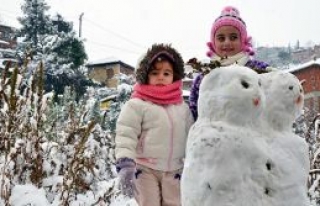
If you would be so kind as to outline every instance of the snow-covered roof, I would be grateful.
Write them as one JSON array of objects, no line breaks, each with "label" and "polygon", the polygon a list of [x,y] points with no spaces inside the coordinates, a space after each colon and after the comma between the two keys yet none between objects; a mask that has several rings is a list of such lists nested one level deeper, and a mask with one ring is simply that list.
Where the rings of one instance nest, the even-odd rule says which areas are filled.
[{"label": "snow-covered roof", "polygon": [[92,61],[90,61],[86,64],[89,65],[93,65],[104,64],[117,62],[121,61],[120,59],[112,56],[113,57],[109,57],[96,60]]},{"label": "snow-covered roof", "polygon": [[[4,49],[5,48],[0,48],[0,52],[6,52],[11,53],[15,53],[16,51],[12,49],[8,48]],[[3,40],[0,40],[0,44],[1,42]]]},{"label": "snow-covered roof", "polygon": [[100,99],[100,102],[111,100],[116,98],[118,96],[115,94],[113,95],[111,95],[104,98]]},{"label": "snow-covered roof", "polygon": [[134,67],[122,61],[118,58],[112,56],[110,57],[105,58],[92,61],[90,61],[85,65],[91,67],[96,65],[100,65],[117,64],[121,64],[127,67],[134,69]]},{"label": "snow-covered roof", "polygon": [[320,67],[320,60],[319,58],[315,60],[312,60],[308,62],[301,64],[295,66],[286,70],[286,71],[291,73],[297,71],[304,69],[313,65],[319,65]]},{"label": "snow-covered roof", "polygon": [[0,43],[4,44],[9,45],[9,42],[1,40],[0,39]]}]

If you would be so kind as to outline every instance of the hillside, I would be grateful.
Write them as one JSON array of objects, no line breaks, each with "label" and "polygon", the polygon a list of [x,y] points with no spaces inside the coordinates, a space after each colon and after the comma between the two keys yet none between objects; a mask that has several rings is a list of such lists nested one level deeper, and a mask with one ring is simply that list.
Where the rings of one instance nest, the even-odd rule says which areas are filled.
[{"label": "hillside", "polygon": [[271,66],[284,69],[289,68],[290,65],[295,64],[299,64],[307,62],[311,60],[311,59],[318,58],[320,57],[320,45],[316,45],[312,47],[297,47],[293,48],[289,46],[290,47],[260,47],[256,48],[256,59],[269,63]]}]

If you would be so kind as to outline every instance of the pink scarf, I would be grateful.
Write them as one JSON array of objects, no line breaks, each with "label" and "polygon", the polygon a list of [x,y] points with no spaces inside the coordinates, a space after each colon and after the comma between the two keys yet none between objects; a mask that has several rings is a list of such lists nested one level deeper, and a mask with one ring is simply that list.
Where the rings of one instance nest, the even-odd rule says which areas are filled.
[{"label": "pink scarf", "polygon": [[176,81],[171,84],[162,86],[151,85],[141,84],[135,84],[131,98],[138,98],[144,100],[153,102],[153,103],[165,105],[170,104],[175,104],[180,103],[183,101],[182,94],[182,81],[181,80],[177,81]]}]

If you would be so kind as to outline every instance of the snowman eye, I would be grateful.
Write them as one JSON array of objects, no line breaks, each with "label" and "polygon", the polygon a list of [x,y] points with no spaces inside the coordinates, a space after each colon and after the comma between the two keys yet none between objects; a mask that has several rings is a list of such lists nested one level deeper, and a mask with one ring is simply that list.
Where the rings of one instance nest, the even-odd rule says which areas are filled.
[{"label": "snowman eye", "polygon": [[245,89],[249,88],[249,83],[244,80],[241,80],[241,84]]},{"label": "snowman eye", "polygon": [[293,90],[293,86],[289,86],[289,90]]},{"label": "snowman eye", "polygon": [[258,84],[260,88],[262,84],[261,85],[261,80],[260,81],[259,79]]}]

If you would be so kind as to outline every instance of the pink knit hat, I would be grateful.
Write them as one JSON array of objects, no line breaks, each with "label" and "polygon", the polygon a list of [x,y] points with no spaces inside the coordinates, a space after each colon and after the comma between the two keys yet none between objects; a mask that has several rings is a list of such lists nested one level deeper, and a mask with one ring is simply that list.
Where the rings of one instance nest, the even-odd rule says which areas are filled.
[{"label": "pink knit hat", "polygon": [[245,23],[240,16],[240,11],[236,8],[231,6],[227,6],[222,10],[221,14],[215,21],[212,26],[211,31],[211,41],[207,43],[208,48],[209,46],[209,51],[207,52],[207,56],[212,57],[215,53],[215,47],[214,40],[215,34],[218,29],[223,26],[233,26],[240,32],[240,36],[242,44],[241,46],[243,51],[253,56],[254,52],[252,48],[251,39],[252,38],[247,35],[246,25]]}]

